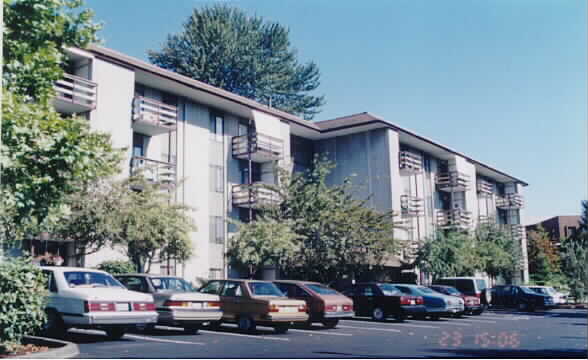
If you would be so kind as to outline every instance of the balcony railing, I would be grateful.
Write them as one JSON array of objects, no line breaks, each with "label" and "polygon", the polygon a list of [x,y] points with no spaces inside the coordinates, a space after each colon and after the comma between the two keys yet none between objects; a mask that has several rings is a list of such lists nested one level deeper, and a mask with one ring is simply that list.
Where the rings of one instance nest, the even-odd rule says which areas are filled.
[{"label": "balcony railing", "polygon": [[496,217],[492,216],[484,215],[480,215],[478,218],[478,223],[481,224],[488,225],[492,224],[496,224]]},{"label": "balcony railing", "polygon": [[399,152],[399,169],[402,174],[412,174],[421,172],[423,168],[423,161],[422,156],[413,152],[404,150]]},{"label": "balcony railing", "polygon": [[232,186],[232,202],[234,206],[248,208],[252,208],[256,209],[279,204],[281,200],[279,194],[259,183],[255,183],[251,185],[247,184],[237,184]]},{"label": "balcony railing", "polygon": [[250,155],[253,162],[267,162],[281,159],[283,154],[283,141],[277,138],[259,133],[254,133],[245,135],[232,137],[232,154],[234,158],[243,159],[248,159]]},{"label": "balcony railing", "polygon": [[494,187],[492,183],[483,179],[477,179],[477,193],[481,196],[489,197],[493,195],[494,191]]},{"label": "balcony railing", "polygon": [[438,173],[436,177],[436,183],[440,191],[446,191],[451,192],[458,191],[465,191],[469,189],[470,183],[470,177],[466,174],[460,172],[454,171],[443,173]]},{"label": "balcony railing", "polygon": [[141,174],[150,182],[158,184],[165,188],[170,188],[174,186],[176,182],[176,165],[173,163],[165,162],[136,156],[131,158],[131,175]]},{"label": "balcony railing", "polygon": [[424,215],[423,203],[423,199],[415,196],[405,195],[401,195],[400,202],[402,215],[406,217],[415,217]]},{"label": "balcony railing", "polygon": [[138,96],[133,99],[133,128],[139,132],[147,135],[154,136],[176,130],[178,114],[176,106],[165,104],[159,101],[140,96]]},{"label": "balcony railing", "polygon": [[56,97],[54,102],[57,110],[60,112],[69,113],[78,113],[90,111],[95,109],[97,101],[97,84],[89,80],[66,73],[61,80],[59,80],[55,83],[54,88],[56,92]]},{"label": "balcony railing", "polygon": [[514,239],[519,240],[523,239],[524,233],[524,226],[520,224],[502,224],[501,227],[502,230],[511,235]]},{"label": "balcony railing", "polygon": [[470,227],[472,218],[471,217],[471,212],[460,209],[454,209],[450,210],[437,210],[437,226],[443,229],[449,229],[466,230]]},{"label": "balcony railing", "polygon": [[524,201],[522,195],[517,193],[511,193],[504,196],[498,197],[496,199],[496,207],[502,209],[521,209],[524,205]]}]

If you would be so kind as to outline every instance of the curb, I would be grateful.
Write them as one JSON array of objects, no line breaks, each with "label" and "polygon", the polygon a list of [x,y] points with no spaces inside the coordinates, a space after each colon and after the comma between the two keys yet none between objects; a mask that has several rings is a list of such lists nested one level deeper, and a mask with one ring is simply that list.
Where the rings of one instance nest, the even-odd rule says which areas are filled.
[{"label": "curb", "polygon": [[50,349],[46,351],[11,357],[17,359],[48,359],[71,358],[79,355],[79,350],[78,345],[73,343],[55,339],[35,336],[25,336],[23,340],[29,343],[41,346],[48,346]]}]

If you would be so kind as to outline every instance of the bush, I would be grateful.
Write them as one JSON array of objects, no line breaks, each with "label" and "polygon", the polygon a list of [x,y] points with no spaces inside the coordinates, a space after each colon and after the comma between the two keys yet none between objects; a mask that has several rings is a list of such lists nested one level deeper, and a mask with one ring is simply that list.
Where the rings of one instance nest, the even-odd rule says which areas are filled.
[{"label": "bush", "polygon": [[10,351],[14,346],[19,344],[24,336],[33,334],[40,330],[46,320],[45,311],[46,300],[48,293],[46,289],[47,279],[38,266],[32,264],[30,258],[12,258],[0,263],[0,353]]},{"label": "bush", "polygon": [[133,263],[129,261],[119,260],[114,260],[112,261],[105,261],[98,265],[97,269],[103,271],[107,272],[113,275],[132,273],[137,271],[136,267]]}]

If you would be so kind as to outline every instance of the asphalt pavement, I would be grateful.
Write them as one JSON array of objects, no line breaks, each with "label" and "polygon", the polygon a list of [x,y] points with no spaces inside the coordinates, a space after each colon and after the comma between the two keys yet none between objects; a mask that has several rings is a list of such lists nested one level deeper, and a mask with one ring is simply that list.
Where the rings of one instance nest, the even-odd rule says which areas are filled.
[{"label": "asphalt pavement", "polygon": [[366,318],[343,319],[335,329],[324,329],[318,324],[310,328],[292,328],[287,334],[275,334],[272,328],[259,327],[256,334],[241,333],[234,325],[224,324],[220,330],[211,331],[203,328],[198,335],[185,335],[180,328],[158,327],[152,332],[134,332],[126,334],[120,341],[108,341],[102,331],[71,329],[65,339],[78,344],[80,349],[79,358],[312,358],[362,358],[401,357],[452,358],[456,357],[479,358],[587,358],[587,310],[555,309],[550,311],[530,313],[494,310],[486,312],[480,316],[466,316],[462,318],[443,318],[439,321],[429,320],[408,320],[402,323],[394,321],[376,322]]}]

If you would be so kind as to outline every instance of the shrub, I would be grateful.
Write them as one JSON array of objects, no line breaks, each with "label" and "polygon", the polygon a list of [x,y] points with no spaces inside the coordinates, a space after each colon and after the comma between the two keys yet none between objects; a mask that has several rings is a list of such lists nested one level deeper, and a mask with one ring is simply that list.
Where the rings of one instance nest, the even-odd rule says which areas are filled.
[{"label": "shrub", "polygon": [[136,266],[132,262],[123,260],[113,260],[111,261],[105,261],[98,265],[97,269],[103,271],[107,272],[114,275],[122,274],[133,273],[137,271]]},{"label": "shrub", "polygon": [[45,306],[48,293],[46,289],[47,279],[38,266],[32,264],[30,258],[12,258],[0,263],[0,351],[10,352],[13,347],[19,344],[24,336],[33,334],[42,328],[45,321]]}]

